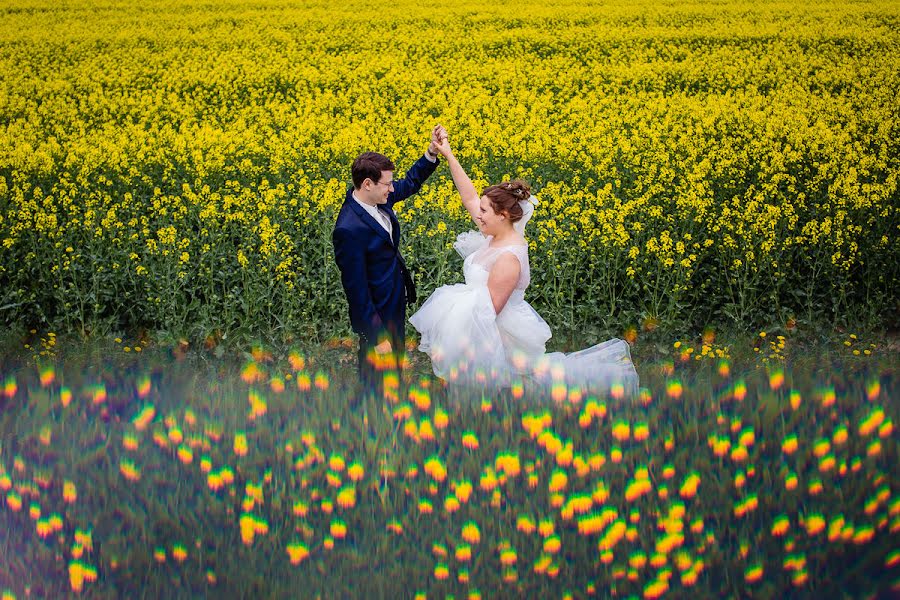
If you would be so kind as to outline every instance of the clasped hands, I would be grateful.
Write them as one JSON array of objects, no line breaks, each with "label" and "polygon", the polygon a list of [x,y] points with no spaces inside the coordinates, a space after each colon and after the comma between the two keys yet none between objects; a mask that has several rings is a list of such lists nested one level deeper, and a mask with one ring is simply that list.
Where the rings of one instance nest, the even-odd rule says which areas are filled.
[{"label": "clasped hands", "polygon": [[433,128],[430,143],[428,149],[428,153],[433,156],[437,156],[439,154],[446,156],[446,152],[449,151],[449,140],[447,131],[442,125],[438,124]]}]

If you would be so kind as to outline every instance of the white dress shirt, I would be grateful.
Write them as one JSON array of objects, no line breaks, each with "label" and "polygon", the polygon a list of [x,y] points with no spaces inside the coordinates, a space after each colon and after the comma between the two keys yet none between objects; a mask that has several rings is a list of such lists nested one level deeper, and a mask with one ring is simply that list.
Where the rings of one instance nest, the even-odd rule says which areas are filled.
[{"label": "white dress shirt", "polygon": [[380,224],[387,232],[392,240],[392,224],[389,217],[385,212],[381,211],[375,206],[369,205],[361,201],[353,193],[353,199]]}]

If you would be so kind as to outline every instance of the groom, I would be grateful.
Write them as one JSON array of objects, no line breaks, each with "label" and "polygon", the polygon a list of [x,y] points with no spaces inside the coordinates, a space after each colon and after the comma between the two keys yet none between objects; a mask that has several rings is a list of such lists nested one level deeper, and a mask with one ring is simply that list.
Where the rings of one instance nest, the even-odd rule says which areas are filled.
[{"label": "groom", "polygon": [[432,138],[426,153],[414,163],[402,180],[393,180],[395,165],[386,156],[373,152],[366,152],[357,157],[351,168],[353,186],[348,190],[333,231],[332,238],[342,283],[348,302],[352,329],[359,335],[358,369],[365,391],[375,390],[381,380],[376,365],[396,362],[399,368],[405,349],[406,304],[415,302],[416,294],[412,276],[399,250],[400,228],[392,206],[414,194],[438,166],[436,146],[440,141],[443,128],[437,125],[432,132]]}]

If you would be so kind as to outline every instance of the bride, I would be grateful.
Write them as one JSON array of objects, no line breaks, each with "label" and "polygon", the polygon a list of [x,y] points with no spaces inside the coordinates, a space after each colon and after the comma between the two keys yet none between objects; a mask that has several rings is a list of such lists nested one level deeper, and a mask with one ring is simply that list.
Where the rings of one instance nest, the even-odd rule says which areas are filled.
[{"label": "bride", "polygon": [[445,381],[504,388],[517,380],[543,386],[563,384],[594,393],[637,396],[638,377],[630,357],[629,345],[622,340],[613,339],[572,354],[545,353],[545,345],[551,334],[549,326],[523,298],[530,281],[528,246],[523,232],[537,202],[525,181],[505,182],[488,187],[480,196],[452,151],[445,132],[437,149],[448,162],[453,180],[463,203],[480,230],[459,234],[454,247],[463,258],[464,284],[447,285],[436,290],[409,320],[421,336],[419,349],[431,358],[434,373]]}]

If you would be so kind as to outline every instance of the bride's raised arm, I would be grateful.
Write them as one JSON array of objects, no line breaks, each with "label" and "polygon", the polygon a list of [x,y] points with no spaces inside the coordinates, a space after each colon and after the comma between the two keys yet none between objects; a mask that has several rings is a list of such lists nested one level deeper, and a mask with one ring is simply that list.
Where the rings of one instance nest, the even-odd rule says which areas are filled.
[{"label": "bride's raised arm", "polygon": [[479,208],[480,198],[471,180],[459,162],[454,155],[450,146],[448,137],[445,130],[441,128],[442,135],[440,142],[436,144],[437,151],[447,160],[451,173],[452,178],[461,198],[463,204],[474,221],[479,213]]}]

